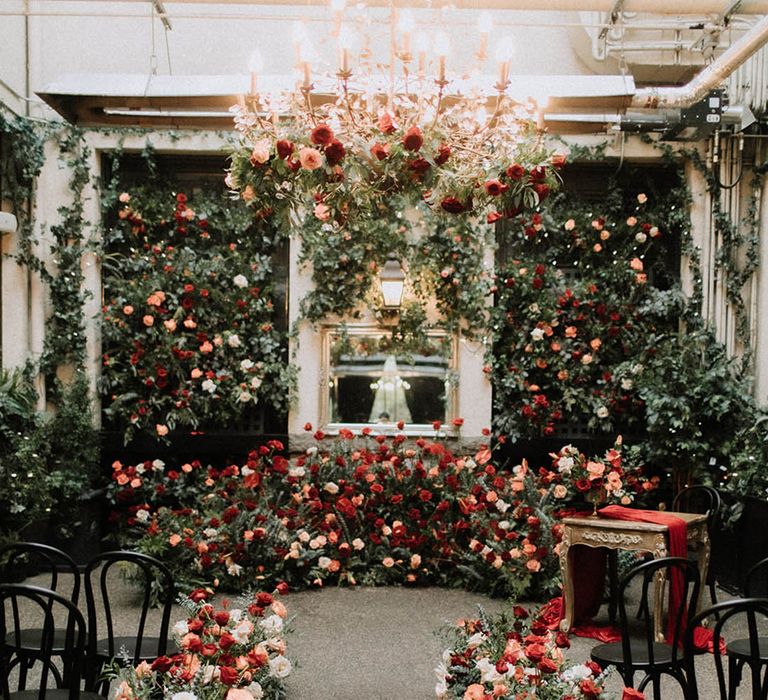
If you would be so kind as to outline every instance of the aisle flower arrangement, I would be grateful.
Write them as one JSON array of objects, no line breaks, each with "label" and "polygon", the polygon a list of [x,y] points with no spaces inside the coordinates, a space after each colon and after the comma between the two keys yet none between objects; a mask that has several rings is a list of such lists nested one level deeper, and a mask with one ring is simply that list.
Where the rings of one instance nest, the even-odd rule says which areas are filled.
[{"label": "aisle flower arrangement", "polygon": [[173,630],[180,653],[159,657],[151,662],[143,661],[138,666],[121,669],[117,675],[118,686],[114,696],[115,700],[148,700],[159,697],[175,700],[280,700],[285,697],[284,680],[292,671],[292,663],[286,656],[285,638],[287,610],[277,593],[259,592],[230,603],[225,601],[218,609],[207,601],[210,591],[193,590],[184,603],[190,613],[188,619],[175,623]]},{"label": "aisle flower arrangement", "polygon": [[485,700],[498,699],[539,698],[543,700],[594,700],[605,697],[604,681],[607,675],[593,661],[577,665],[568,663],[563,652],[571,645],[566,634],[550,630],[546,622],[538,616],[538,611],[529,612],[520,605],[493,617],[481,610],[478,618],[461,621],[446,634],[450,645],[443,653],[441,662],[436,669],[437,680],[435,692],[438,699]]},{"label": "aisle flower arrangement", "polygon": [[[173,569],[178,581],[189,587],[216,584],[223,590],[241,590],[256,581],[263,586],[283,580],[295,588],[333,584],[439,584],[518,596],[539,595],[556,590],[558,577],[557,550],[560,534],[557,513],[565,504],[558,492],[557,473],[545,468],[535,472],[524,462],[506,471],[495,466],[487,447],[470,456],[456,456],[442,443],[420,439],[408,444],[404,435],[373,435],[367,427],[360,436],[343,429],[337,439],[316,432],[317,445],[290,460],[281,454],[282,446],[275,440],[251,453],[245,464],[216,468],[192,462],[173,468],[157,460],[134,465],[113,464],[111,495],[114,503],[113,520],[122,526],[123,542],[162,559]],[[639,476],[625,488],[644,492]]]}]

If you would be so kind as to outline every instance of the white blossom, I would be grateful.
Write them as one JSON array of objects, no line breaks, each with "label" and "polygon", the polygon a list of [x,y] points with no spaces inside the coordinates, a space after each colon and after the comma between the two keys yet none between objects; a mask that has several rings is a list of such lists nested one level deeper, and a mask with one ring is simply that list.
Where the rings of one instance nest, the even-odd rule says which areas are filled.
[{"label": "white blossom", "polygon": [[270,674],[275,677],[280,678],[284,678],[288,676],[292,669],[292,664],[287,658],[281,655],[279,655],[269,661]]},{"label": "white blossom", "polygon": [[210,379],[207,379],[202,382],[201,388],[206,391],[212,394],[216,392],[216,385],[214,381]]},{"label": "white blossom", "polygon": [[243,274],[239,274],[234,277],[232,281],[235,286],[240,288],[244,288],[248,286],[248,280]]}]

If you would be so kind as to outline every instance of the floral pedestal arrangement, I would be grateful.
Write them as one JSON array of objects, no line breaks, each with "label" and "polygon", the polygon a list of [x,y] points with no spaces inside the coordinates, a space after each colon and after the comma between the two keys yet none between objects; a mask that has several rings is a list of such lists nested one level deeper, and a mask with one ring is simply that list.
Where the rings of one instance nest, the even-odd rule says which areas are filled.
[{"label": "floral pedestal arrangement", "polygon": [[158,657],[153,663],[143,662],[137,667],[122,669],[118,674],[119,686],[114,696],[116,700],[147,700],[160,697],[175,700],[280,700],[285,697],[283,680],[291,673],[292,665],[285,655],[286,645],[283,637],[287,610],[276,594],[262,592],[239,599],[232,604],[225,603],[218,609],[206,601],[209,592],[199,589],[192,592],[186,603],[190,617],[174,625],[173,632],[181,652],[175,655]]}]

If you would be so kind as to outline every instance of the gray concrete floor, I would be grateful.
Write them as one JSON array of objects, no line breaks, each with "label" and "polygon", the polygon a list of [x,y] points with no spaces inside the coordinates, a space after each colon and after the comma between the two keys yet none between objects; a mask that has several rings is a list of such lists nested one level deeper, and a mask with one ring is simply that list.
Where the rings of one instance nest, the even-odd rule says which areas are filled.
[{"label": "gray concrete floor", "polygon": [[[391,588],[333,588],[289,594],[285,599],[292,622],[292,632],[288,636],[288,656],[295,662],[294,670],[287,682],[288,700],[427,700],[434,697],[435,676],[434,670],[446,645],[438,632],[444,625],[455,623],[459,618],[476,616],[478,604],[490,612],[501,610],[504,601],[462,591],[433,588]],[[127,580],[115,579],[112,585],[116,595],[115,614],[117,631],[131,628],[130,618],[139,601]],[[697,660],[700,695],[702,699],[718,698],[712,655],[701,655]],[[595,640],[571,637],[572,646],[566,657],[575,664],[588,659]],[[682,694],[674,683],[667,683],[662,694],[665,700],[681,698]],[[620,697],[622,682],[616,673],[609,683],[609,688]],[[45,577],[41,575],[25,581],[34,585],[45,585]],[[739,689],[738,698],[752,697],[747,684]],[[171,623],[184,617],[183,610],[176,608],[171,617]],[[153,626],[159,626],[159,620],[153,620]],[[722,594],[722,601],[730,596]]]}]

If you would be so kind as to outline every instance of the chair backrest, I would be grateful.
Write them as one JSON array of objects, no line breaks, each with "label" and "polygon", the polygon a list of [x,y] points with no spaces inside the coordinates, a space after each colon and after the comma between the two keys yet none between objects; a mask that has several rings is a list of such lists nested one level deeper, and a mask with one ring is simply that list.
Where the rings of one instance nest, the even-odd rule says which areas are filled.
[{"label": "chair backrest", "polygon": [[[91,559],[86,566],[84,576],[88,615],[89,644],[95,649],[98,641],[103,639],[107,641],[109,657],[114,657],[121,651],[115,644],[115,633],[109,576],[114,566],[119,569],[131,564],[130,579],[141,588],[142,601],[136,616],[136,627],[120,635],[133,637],[136,641],[132,663],[137,664],[143,657],[164,655],[166,651],[170,617],[175,595],[175,586],[172,574],[162,562],[145,554],[121,550],[102,553]],[[157,638],[157,645],[150,648],[146,641],[146,624],[152,604],[157,599],[162,607],[160,632]],[[103,612],[105,634],[99,631],[99,615],[97,607]]]},{"label": "chair backrest", "polygon": [[747,573],[744,582],[743,590],[745,598],[754,597],[760,595],[765,595],[765,591],[768,590],[768,556],[753,565]]},{"label": "chair backrest", "polygon": [[672,510],[679,512],[706,514],[708,527],[710,535],[718,524],[722,500],[719,493],[715,488],[704,485],[696,484],[684,488],[678,492],[673,501]]},{"label": "chair backrest", "polygon": [[[761,660],[765,655],[761,651],[761,638],[765,640],[768,628],[768,598],[741,598],[722,602],[704,610],[694,617],[684,637],[684,655],[686,659],[687,692],[685,700],[698,700],[699,696],[698,692],[694,661],[695,648],[694,643],[694,629],[706,620],[716,619],[714,626],[710,625],[713,636],[714,654],[703,655],[714,661],[721,700],[729,700],[729,674],[737,670],[740,679],[743,668],[741,664],[732,666],[723,660],[729,658],[719,653],[720,641],[723,637],[723,630],[728,625],[732,626],[726,631],[728,643],[733,643],[733,636],[746,635],[741,637],[748,643],[743,648],[756,663],[752,669],[752,699],[768,697],[768,681],[760,671],[765,668]],[[737,697],[746,697],[742,689]],[[698,665],[702,669],[701,660]]]},{"label": "chair backrest", "polygon": [[[657,657],[655,643],[656,621],[665,611],[671,617],[666,626],[659,624],[660,630],[672,629],[672,638],[667,639],[672,648],[672,659],[677,662],[684,632],[689,625],[697,606],[700,587],[700,578],[698,569],[695,563],[680,557],[669,557],[650,560],[640,564],[629,571],[622,580],[619,589],[619,617],[622,634],[623,657],[628,666],[632,666],[632,641],[636,639],[630,628],[630,619],[627,609],[627,589],[634,584],[640,583],[640,605],[644,613],[642,625],[643,642],[651,665],[654,665]],[[654,609],[654,597],[657,581],[664,579],[668,588],[674,585],[674,576],[679,576],[681,588],[681,604],[671,611],[661,599],[659,609]]]},{"label": "chair backrest", "polygon": [[27,561],[41,566],[50,576],[47,588],[53,591],[58,591],[60,573],[66,573],[72,577],[72,588],[69,598],[77,606],[81,585],[81,577],[77,564],[68,554],[54,547],[44,544],[29,542],[19,542],[5,545],[0,548],[0,583],[12,583],[17,581],[16,575],[22,562]]},{"label": "chair backrest", "polygon": [[[68,688],[70,700],[76,700],[80,695],[80,684],[83,677],[86,652],[86,625],[82,614],[69,599],[49,589],[18,584],[0,584],[0,670],[0,692],[5,700],[10,694],[10,677],[15,666],[19,667],[19,690],[25,690],[27,669],[22,667],[29,663],[40,668],[40,679],[37,697],[42,700],[50,688]],[[29,627],[30,622],[42,631],[39,650],[32,651],[22,643],[22,631]],[[56,639],[57,649],[54,657],[53,653],[57,621],[64,632],[63,639]],[[60,659],[61,670],[57,666],[54,659]],[[61,627],[64,618],[67,622]]]}]

